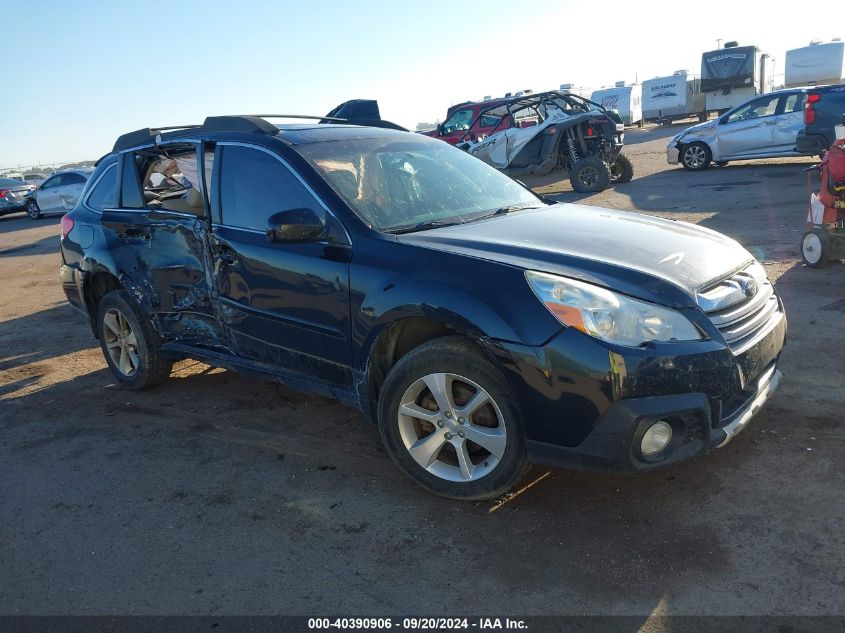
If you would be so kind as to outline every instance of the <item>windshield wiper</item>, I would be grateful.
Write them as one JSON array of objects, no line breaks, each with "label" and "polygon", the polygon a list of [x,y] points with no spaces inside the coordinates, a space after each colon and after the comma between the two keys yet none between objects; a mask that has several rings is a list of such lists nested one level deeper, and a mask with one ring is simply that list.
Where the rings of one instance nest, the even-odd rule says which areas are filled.
[{"label": "windshield wiper", "polygon": [[501,207],[489,213],[474,217],[469,221],[473,221],[507,214],[516,211],[520,210],[540,208],[540,206],[533,203],[528,203],[526,204],[518,204]]},{"label": "windshield wiper", "polygon": [[464,220],[435,220],[433,221],[428,221],[409,226],[400,227],[387,230],[386,232],[392,234],[398,234],[409,233],[437,228],[452,226],[464,223]]}]

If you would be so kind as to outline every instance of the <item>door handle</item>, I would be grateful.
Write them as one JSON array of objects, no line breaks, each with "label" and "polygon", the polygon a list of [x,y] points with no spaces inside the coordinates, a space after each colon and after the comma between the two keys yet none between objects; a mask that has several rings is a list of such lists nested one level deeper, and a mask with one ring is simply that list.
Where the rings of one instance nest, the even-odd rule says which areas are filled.
[{"label": "door handle", "polygon": [[127,228],[123,234],[123,237],[129,239],[140,239],[147,240],[151,239],[151,234],[147,231],[139,229],[133,228]]},{"label": "door handle", "polygon": [[220,246],[218,254],[219,260],[225,265],[229,266],[237,264],[238,260],[236,253],[230,248]]},{"label": "door handle", "polygon": [[778,123],[775,121],[767,121],[765,124],[765,125],[770,126],[776,125]]}]

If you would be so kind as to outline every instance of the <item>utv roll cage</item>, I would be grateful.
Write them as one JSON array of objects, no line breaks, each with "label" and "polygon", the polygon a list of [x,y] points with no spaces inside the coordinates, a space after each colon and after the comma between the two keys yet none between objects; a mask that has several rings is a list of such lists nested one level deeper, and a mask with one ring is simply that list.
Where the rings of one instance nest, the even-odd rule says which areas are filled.
[{"label": "utv roll cage", "polygon": [[610,117],[621,124],[621,120],[601,105],[590,100],[576,95],[555,90],[499,100],[486,107],[482,107],[465,131],[459,142],[466,141],[472,130],[482,116],[489,115],[500,116],[499,122],[488,132],[488,136],[498,132],[508,116],[517,120],[516,114],[527,111],[529,115],[518,118],[527,119],[536,118],[539,122],[545,119],[550,109],[555,109],[572,114],[579,114],[594,111],[600,112]]}]

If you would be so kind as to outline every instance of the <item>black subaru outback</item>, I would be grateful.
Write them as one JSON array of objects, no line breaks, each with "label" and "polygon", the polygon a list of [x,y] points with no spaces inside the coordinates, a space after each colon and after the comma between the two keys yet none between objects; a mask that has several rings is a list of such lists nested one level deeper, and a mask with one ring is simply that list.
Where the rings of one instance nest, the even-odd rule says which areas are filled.
[{"label": "black subaru outback", "polygon": [[296,388],[336,397],[377,423],[387,451],[400,469],[429,491],[456,498],[478,499],[500,494],[516,482],[530,461],[594,470],[646,470],[683,460],[724,444],[741,431],[776,389],[781,375],[777,366],[786,331],[785,310],[760,264],[734,240],[691,224],[545,200],[481,161],[441,141],[401,131],[337,124],[274,125],[260,117],[213,117],[197,127],[138,131],[119,137],[112,152],[101,160],[76,208],[62,219],[61,280],[70,303],[85,313],[116,378],[130,389],[143,389],[166,379],[175,360],[189,356],[217,366],[274,377]]}]

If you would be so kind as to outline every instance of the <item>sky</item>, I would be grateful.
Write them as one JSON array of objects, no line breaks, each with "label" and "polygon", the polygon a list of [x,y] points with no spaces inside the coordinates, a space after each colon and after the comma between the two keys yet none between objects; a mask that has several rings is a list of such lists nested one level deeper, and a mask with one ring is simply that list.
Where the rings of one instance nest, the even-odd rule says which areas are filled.
[{"label": "sky", "polygon": [[566,0],[530,3],[511,0],[406,2],[321,0],[317,2],[190,0],[157,3],[120,0],[1,0],[5,78],[0,101],[0,169],[22,165],[93,160],[108,152],[118,135],[138,128],[199,123],[208,115],[262,113],[324,114],[341,102],[354,98],[378,99],[383,117],[412,129],[419,122],[442,121],[449,104],[525,89],[548,90],[566,82],[594,88],[670,74],[679,68],[699,73],[701,53],[717,47],[717,39],[753,44],[775,56],[775,75],[782,74],[785,50],[806,45],[812,40],[845,37],[845,23],[811,18],[836,14],[843,0],[814,1],[811,16],[752,3],[679,3],[675,0],[582,2]]}]

